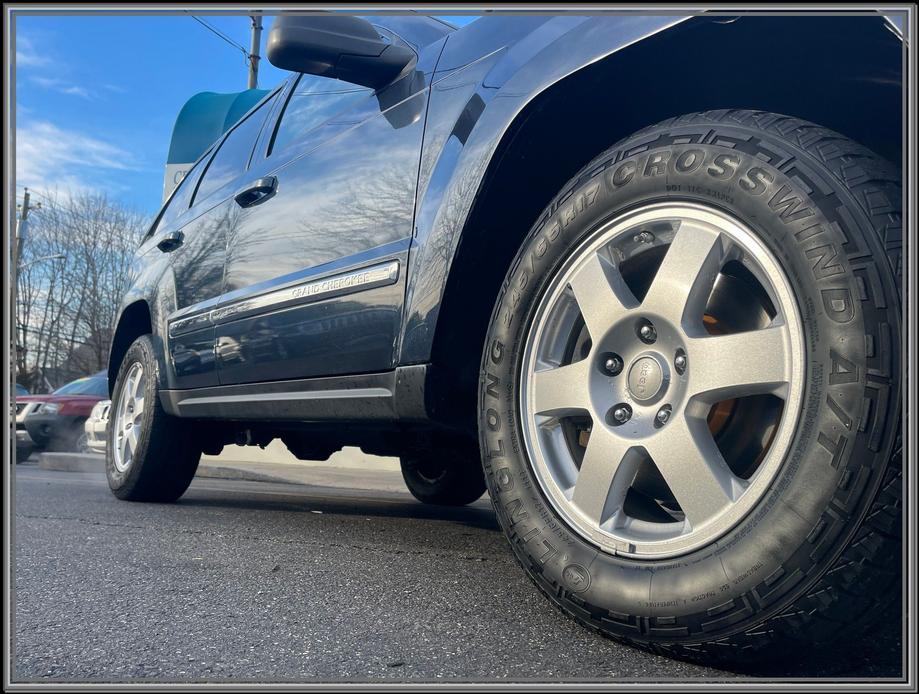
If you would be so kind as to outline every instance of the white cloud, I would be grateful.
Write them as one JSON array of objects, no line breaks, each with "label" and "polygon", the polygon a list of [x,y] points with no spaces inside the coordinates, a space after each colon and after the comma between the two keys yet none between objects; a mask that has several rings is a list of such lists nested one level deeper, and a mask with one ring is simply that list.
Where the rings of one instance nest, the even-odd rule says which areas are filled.
[{"label": "white cloud", "polygon": [[46,56],[41,54],[35,47],[33,43],[29,38],[20,35],[16,37],[16,62],[17,68],[26,66],[37,67],[46,66],[50,65],[52,61]]},{"label": "white cloud", "polygon": [[64,129],[46,121],[36,121],[17,129],[16,152],[16,172],[17,184],[40,190],[62,189],[74,192],[105,188],[108,192],[125,187],[117,182],[116,172],[137,170],[139,165],[131,153],[119,147],[77,131]]},{"label": "white cloud", "polygon": [[90,91],[84,87],[72,84],[64,80],[40,76],[33,76],[29,80],[40,86],[63,94],[77,96],[87,99],[91,99],[92,95]]},{"label": "white cloud", "polygon": [[[33,38],[25,36],[16,36],[16,61],[17,69],[24,68],[53,68],[54,73],[67,72],[66,66],[61,66],[54,60],[37,49]],[[29,70],[28,81],[43,88],[67,95],[75,96],[86,99],[93,99],[97,93],[84,86],[71,82],[58,76],[50,77],[43,74],[34,74],[37,70]],[[47,72],[47,69],[40,72]]]}]

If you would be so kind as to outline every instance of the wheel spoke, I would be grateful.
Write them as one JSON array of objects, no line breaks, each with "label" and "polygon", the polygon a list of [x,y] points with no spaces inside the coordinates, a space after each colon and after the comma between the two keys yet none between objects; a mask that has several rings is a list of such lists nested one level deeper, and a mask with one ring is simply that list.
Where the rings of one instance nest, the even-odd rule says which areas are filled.
[{"label": "wheel spoke", "polygon": [[593,252],[571,278],[570,285],[588,330],[593,340],[597,341],[623,313],[637,305],[637,301],[625,283],[617,267],[599,253]]},{"label": "wheel spoke", "polygon": [[598,526],[622,509],[626,494],[634,479],[640,460],[639,452],[628,442],[614,435],[602,425],[594,425],[572,493],[572,502],[577,507]]},{"label": "wheel spoke", "polygon": [[136,404],[138,399],[142,399],[144,394],[145,380],[144,374],[142,370],[141,370],[138,375],[136,380],[134,392],[133,396]]},{"label": "wheel spoke", "polygon": [[718,232],[700,226],[684,224],[676,233],[656,274],[642,305],[642,309],[668,318],[678,325],[694,321],[701,326],[705,306],[720,270],[725,253],[724,241]]},{"label": "wheel spoke", "polygon": [[138,439],[139,426],[132,424],[129,430],[127,437],[130,445],[131,453],[136,450]]},{"label": "wheel spoke", "polygon": [[727,335],[703,337],[691,339],[688,344],[688,363],[689,389],[692,395],[703,395],[706,402],[713,403],[721,400],[762,393],[774,393],[782,396],[789,380],[787,352],[788,337],[786,328],[780,324],[757,330]]},{"label": "wheel spoke", "polygon": [[120,453],[121,459],[123,464],[126,464],[127,460],[128,448],[128,442],[127,437],[123,431],[119,433],[119,439],[118,446]]},{"label": "wheel spoke", "polygon": [[535,372],[534,377],[534,414],[559,416],[589,410],[588,376],[589,360],[586,359],[572,364]]},{"label": "wheel spoke", "polygon": [[139,363],[135,363],[131,368],[128,374],[123,391],[122,403],[126,406],[137,398],[138,392],[142,392],[142,386],[144,378],[143,368]]},{"label": "wheel spoke", "polygon": [[673,421],[660,433],[649,441],[647,448],[656,466],[670,488],[691,525],[695,528],[733,503],[743,487],[743,482],[734,475],[724,460],[703,418],[687,417],[679,421]]}]

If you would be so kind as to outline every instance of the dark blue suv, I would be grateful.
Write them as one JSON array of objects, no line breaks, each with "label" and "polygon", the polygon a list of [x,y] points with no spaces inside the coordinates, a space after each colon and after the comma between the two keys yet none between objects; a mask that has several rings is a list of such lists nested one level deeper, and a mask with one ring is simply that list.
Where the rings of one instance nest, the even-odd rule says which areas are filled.
[{"label": "dark blue suv", "polygon": [[576,619],[609,635],[683,657],[740,661],[826,645],[882,616],[899,594],[901,544],[901,295],[902,37],[894,24],[878,14],[767,16],[614,14],[488,17],[461,29],[418,15],[363,18],[288,14],[277,18],[268,37],[268,59],[292,73],[204,154],[170,197],[138,250],[114,338],[108,373],[113,392],[106,466],[111,489],[122,500],[173,501],[189,486],[200,457],[230,443],[262,445],[278,437],[301,459],[324,459],[344,445],[401,458],[407,487],[423,503],[465,505],[488,491],[514,553],[542,592]]}]

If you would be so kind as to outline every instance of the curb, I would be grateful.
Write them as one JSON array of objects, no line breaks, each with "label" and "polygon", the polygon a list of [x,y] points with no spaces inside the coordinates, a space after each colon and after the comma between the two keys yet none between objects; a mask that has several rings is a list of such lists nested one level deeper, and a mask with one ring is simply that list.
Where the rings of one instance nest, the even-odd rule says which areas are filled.
[{"label": "curb", "polygon": [[38,468],[45,470],[72,472],[105,472],[105,456],[98,454],[64,453],[39,453],[38,458]]}]

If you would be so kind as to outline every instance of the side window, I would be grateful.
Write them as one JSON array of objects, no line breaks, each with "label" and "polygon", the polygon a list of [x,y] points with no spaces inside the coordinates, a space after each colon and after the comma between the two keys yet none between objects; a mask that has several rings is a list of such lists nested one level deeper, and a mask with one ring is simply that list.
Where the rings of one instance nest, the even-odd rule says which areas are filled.
[{"label": "side window", "polygon": [[193,204],[203,200],[229,183],[248,168],[251,153],[264,121],[276,95],[261,104],[261,106],[233,128],[223,140],[207,168],[195,194]]},{"label": "side window", "polygon": [[269,156],[284,149],[299,140],[307,133],[360,101],[373,93],[372,89],[358,85],[351,84],[335,79],[305,74],[301,74],[290,93],[278,123],[268,152]]},{"label": "side window", "polygon": [[155,223],[146,236],[152,236],[158,230],[172,225],[174,221],[186,211],[190,205],[190,200],[195,187],[195,182],[201,170],[212,154],[212,150],[208,150],[194,165],[180,182],[169,198]]}]

